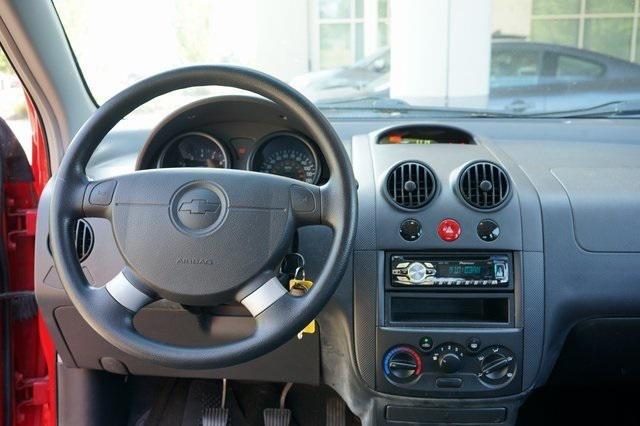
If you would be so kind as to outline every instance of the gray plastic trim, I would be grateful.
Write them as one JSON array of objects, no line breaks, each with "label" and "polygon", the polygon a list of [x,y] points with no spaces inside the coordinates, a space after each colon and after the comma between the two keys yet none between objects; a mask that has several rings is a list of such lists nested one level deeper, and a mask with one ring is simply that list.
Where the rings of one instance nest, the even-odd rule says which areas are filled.
[{"label": "gray plastic trim", "polygon": [[150,303],[153,299],[144,293],[137,289],[121,271],[112,280],[107,283],[105,287],[108,293],[119,303],[126,308],[133,312],[137,312],[141,308]]},{"label": "gray plastic trim", "polygon": [[254,317],[261,313],[283,296],[286,292],[280,281],[275,277],[273,277],[248,296],[241,300],[241,302]]}]

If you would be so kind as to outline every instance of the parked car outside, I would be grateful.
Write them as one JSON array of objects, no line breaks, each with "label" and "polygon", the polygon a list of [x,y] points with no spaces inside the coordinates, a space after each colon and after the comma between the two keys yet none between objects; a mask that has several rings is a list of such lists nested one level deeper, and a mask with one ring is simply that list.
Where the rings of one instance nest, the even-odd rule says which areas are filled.
[{"label": "parked car outside", "polygon": [[[492,47],[490,77],[490,90],[487,109],[512,113],[530,114],[580,109],[587,105],[598,106],[613,98],[621,101],[637,99],[640,95],[640,65],[596,52],[566,46],[517,40],[493,40]],[[384,48],[350,66],[312,72],[294,78],[290,83],[316,102],[327,105],[334,103],[353,102],[358,98],[389,99],[390,48]]]}]

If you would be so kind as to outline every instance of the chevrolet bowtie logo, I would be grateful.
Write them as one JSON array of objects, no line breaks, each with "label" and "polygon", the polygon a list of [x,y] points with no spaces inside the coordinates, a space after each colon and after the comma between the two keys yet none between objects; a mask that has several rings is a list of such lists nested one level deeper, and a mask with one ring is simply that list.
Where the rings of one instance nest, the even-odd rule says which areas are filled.
[{"label": "chevrolet bowtie logo", "polygon": [[209,202],[209,201],[202,199],[195,199],[189,202],[183,202],[179,208],[179,212],[188,212],[191,214],[195,214],[202,215],[208,212],[217,212],[220,207],[220,203]]}]

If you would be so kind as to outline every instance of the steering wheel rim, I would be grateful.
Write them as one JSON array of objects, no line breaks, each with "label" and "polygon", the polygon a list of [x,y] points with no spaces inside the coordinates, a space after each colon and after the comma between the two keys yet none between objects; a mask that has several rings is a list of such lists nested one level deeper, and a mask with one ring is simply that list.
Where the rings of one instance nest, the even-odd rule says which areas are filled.
[{"label": "steering wheel rim", "polygon": [[[254,359],[276,348],[291,338],[320,312],[338,286],[349,260],[356,229],[357,207],[356,184],[348,156],[341,141],[322,113],[306,98],[284,83],[261,72],[239,67],[204,65],[171,70],[140,81],[121,92],[101,106],[79,131],[69,146],[56,175],[50,210],[50,238],[52,255],[62,283],[73,304],[87,323],[108,342],[130,355],[169,367],[189,369],[226,367]],[[173,170],[137,172],[104,181],[89,181],[85,173],[86,164],[105,135],[125,116],[139,106],[165,93],[194,86],[224,86],[250,91],[277,103],[290,115],[296,117],[324,154],[330,173],[329,182],[320,188],[285,178],[231,170]],[[214,290],[197,284],[204,273],[191,265],[183,289],[176,286],[173,271],[186,265],[171,266],[158,282],[152,282],[155,272],[146,264],[155,265],[134,240],[135,230],[126,221],[136,221],[139,227],[151,222],[168,235],[177,235],[193,246],[193,253],[215,246],[220,254],[218,237],[226,235],[213,225],[191,232],[191,228],[173,230],[165,222],[167,207],[173,224],[184,219],[181,206],[190,198],[173,199],[193,190],[188,197],[200,196],[202,192],[219,194],[219,200],[208,204],[223,210],[215,223],[222,221],[221,229],[232,228],[240,212],[253,211],[254,206],[240,205],[244,202],[262,203],[255,211],[262,211],[285,240],[291,237],[295,226],[307,224],[324,224],[333,228],[333,240],[325,265],[310,292],[302,297],[289,296],[270,273],[284,246],[282,241],[264,245],[258,255],[264,258],[264,267],[249,268],[252,278],[237,273],[232,277],[243,282],[226,286],[219,282]],[[232,297],[246,306],[256,319],[256,331],[245,339],[220,345],[203,347],[185,347],[152,340],[138,333],[133,326],[134,313],[147,303],[163,296],[189,302],[208,303],[220,297]],[[104,287],[96,288],[89,285],[77,260],[71,231],[77,219],[88,216],[105,217],[111,220],[118,246],[128,266]],[[145,206],[140,197],[158,202],[151,221],[140,220],[136,209]],[[251,190],[257,185],[267,187],[268,197]],[[106,206],[102,195],[112,187]],[[237,188],[241,179],[244,183],[245,196]],[[135,198],[142,189],[151,193]],[[273,240],[273,232],[262,235]],[[93,193],[101,202],[95,204]]]}]

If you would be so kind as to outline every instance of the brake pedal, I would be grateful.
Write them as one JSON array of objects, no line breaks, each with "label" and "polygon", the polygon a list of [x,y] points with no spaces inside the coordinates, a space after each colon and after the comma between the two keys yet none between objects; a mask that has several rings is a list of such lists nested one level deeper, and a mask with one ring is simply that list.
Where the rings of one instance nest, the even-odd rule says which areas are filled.
[{"label": "brake pedal", "polygon": [[227,426],[229,419],[229,410],[225,408],[208,408],[203,411],[202,420],[202,426]]},{"label": "brake pedal", "polygon": [[292,386],[292,383],[287,383],[284,387],[281,393],[280,400],[280,408],[268,408],[263,411],[263,418],[265,426],[289,426],[291,419],[291,410],[285,408],[285,404],[287,395]]},{"label": "brake pedal", "polygon": [[268,408],[263,410],[263,414],[264,426],[289,426],[291,419],[291,410],[284,408]]}]

